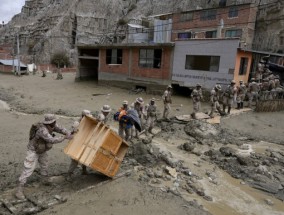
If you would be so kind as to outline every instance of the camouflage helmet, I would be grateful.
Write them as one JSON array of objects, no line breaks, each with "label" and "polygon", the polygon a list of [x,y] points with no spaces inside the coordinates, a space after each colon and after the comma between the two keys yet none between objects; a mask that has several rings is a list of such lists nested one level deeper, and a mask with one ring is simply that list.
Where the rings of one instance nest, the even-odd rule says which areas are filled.
[{"label": "camouflage helmet", "polygon": [[109,105],[103,105],[103,107],[101,109],[102,112],[108,113],[112,110],[111,109]]},{"label": "camouflage helmet", "polygon": [[141,97],[137,98],[136,97],[136,102],[140,104],[143,104],[144,102],[143,98]]},{"label": "camouflage helmet", "polygon": [[88,110],[83,110],[82,112],[82,116],[92,115],[90,114],[92,113]]},{"label": "camouflage helmet", "polygon": [[171,84],[167,86],[167,88],[171,88],[172,90],[172,85]]},{"label": "camouflage helmet", "polygon": [[215,84],[215,89],[219,90],[223,89],[221,87],[221,85],[217,84],[216,86]]},{"label": "camouflage helmet", "polygon": [[149,101],[154,102],[155,102],[155,98],[153,98]]},{"label": "camouflage helmet", "polygon": [[124,105],[128,105],[128,101],[126,100],[124,100],[122,104]]},{"label": "camouflage helmet", "polygon": [[231,84],[236,84],[236,82],[237,81],[233,80],[232,79]]},{"label": "camouflage helmet", "polygon": [[201,87],[201,85],[202,84],[198,83],[197,82],[196,87]]},{"label": "camouflage helmet", "polygon": [[46,114],[45,113],[44,118],[43,124],[47,124],[46,125],[54,123],[57,119],[56,118],[54,114]]}]

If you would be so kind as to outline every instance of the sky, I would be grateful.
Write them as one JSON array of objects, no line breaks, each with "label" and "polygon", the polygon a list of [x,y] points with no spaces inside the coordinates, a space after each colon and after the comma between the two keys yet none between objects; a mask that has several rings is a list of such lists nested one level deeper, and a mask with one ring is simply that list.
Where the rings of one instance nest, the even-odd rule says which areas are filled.
[{"label": "sky", "polygon": [[0,0],[0,23],[1,25],[3,20],[5,23],[5,24],[9,21],[10,21],[13,16],[21,12],[22,5],[23,7],[25,3],[25,0]]}]

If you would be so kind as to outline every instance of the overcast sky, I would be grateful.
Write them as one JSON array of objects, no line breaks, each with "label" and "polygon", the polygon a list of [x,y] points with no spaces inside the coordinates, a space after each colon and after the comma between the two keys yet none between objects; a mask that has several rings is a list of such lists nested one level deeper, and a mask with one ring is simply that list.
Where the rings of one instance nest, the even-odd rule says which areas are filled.
[{"label": "overcast sky", "polygon": [[3,20],[6,23],[11,20],[12,17],[17,14],[21,12],[21,9],[24,4],[25,4],[25,0],[0,0],[0,19],[1,25]]}]

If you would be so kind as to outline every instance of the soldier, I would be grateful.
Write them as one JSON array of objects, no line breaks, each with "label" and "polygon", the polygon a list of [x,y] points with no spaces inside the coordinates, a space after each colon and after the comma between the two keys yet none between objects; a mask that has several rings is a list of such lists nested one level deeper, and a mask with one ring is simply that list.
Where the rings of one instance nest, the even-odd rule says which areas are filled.
[{"label": "soldier", "polygon": [[237,91],[235,85],[236,82],[233,80],[232,80],[230,85],[229,85],[224,93],[223,98],[223,112],[225,113],[226,106],[228,106],[228,112],[226,113],[230,114],[231,109],[233,102],[234,97]]},{"label": "soldier", "polygon": [[171,108],[170,104],[172,104],[172,98],[171,100],[172,92],[172,86],[170,85],[168,85],[167,89],[164,93],[162,97],[164,104],[163,118],[167,120],[169,120],[169,118],[168,117],[171,110]]},{"label": "soldier", "polygon": [[118,129],[119,136],[127,141],[130,139],[131,135],[131,130],[132,124],[128,121],[124,119],[124,115],[125,117],[127,114],[128,109],[129,111],[128,105],[128,101],[124,100],[122,105],[124,105],[119,109],[118,113],[119,113],[118,117],[119,125],[119,131]]},{"label": "soldier", "polygon": [[146,117],[145,134],[147,136],[148,136],[148,132],[152,134],[152,130],[155,124],[155,122],[157,118],[157,107],[155,103],[155,98],[153,98],[149,101],[151,102],[145,107],[147,113]]},{"label": "soldier", "polygon": [[268,99],[269,89],[269,82],[268,78],[264,78],[261,86],[261,94],[260,96],[262,100],[264,100]]},{"label": "soldier", "polygon": [[191,115],[193,119],[196,119],[196,113],[199,112],[201,104],[200,103],[200,102],[203,98],[201,86],[198,82],[198,84],[196,84],[196,88],[193,90],[191,95],[193,103],[193,113]]},{"label": "soldier", "polygon": [[[56,122],[56,117],[52,114],[45,114],[43,123],[38,123],[37,125],[33,125],[30,132],[30,138],[28,146],[27,155],[24,162],[24,168],[22,173],[19,179],[19,185],[16,192],[15,196],[19,199],[26,199],[23,192],[23,188],[26,183],[27,179],[31,176],[34,171],[38,162],[40,166],[40,173],[43,178],[43,182],[48,180],[48,158],[47,151],[51,149],[54,144],[63,142],[66,139],[71,139],[72,137],[70,133],[66,129],[59,126]],[[53,132],[64,134],[66,136],[55,137],[53,136]]]},{"label": "soldier", "polygon": [[[144,108],[143,105],[144,103],[143,98],[139,97],[140,98],[137,98],[135,102],[131,104],[131,108],[137,111],[140,121],[142,122],[143,114],[144,116],[143,112]],[[132,137],[134,137],[134,136],[138,139],[139,139],[138,132],[137,130],[133,125],[132,130]]]},{"label": "soldier", "polygon": [[104,124],[107,123],[108,119],[108,116],[111,110],[110,106],[108,105],[103,105],[102,109],[101,107],[101,112],[98,116],[97,119],[99,122],[103,122]]},{"label": "soldier", "polygon": [[259,83],[256,83],[254,78],[252,78],[250,84],[249,82],[248,90],[247,95],[248,93],[249,102],[249,106],[251,109],[252,105],[252,101],[255,100],[257,104],[258,100],[258,93],[260,89],[259,85],[257,84]]},{"label": "soldier", "polygon": [[60,80],[63,79],[62,73],[60,68],[58,69],[57,70],[57,76],[56,80]]},{"label": "soldier", "polygon": [[[77,121],[73,123],[72,128],[72,132],[73,134],[77,132],[78,130],[79,125],[82,119],[86,116],[91,116],[92,118],[91,112],[88,110],[83,110],[81,116],[81,118]],[[66,179],[67,181],[71,181],[71,178],[74,171],[78,165],[78,161],[77,161],[73,159],[71,159],[71,162],[69,167],[68,174]],[[87,171],[87,167],[84,165],[82,165],[82,175],[86,175],[88,174]]]},{"label": "soldier", "polygon": [[239,82],[240,84],[237,90],[237,109],[242,109],[243,107],[243,103],[245,98],[246,92],[247,90],[245,85],[243,81],[242,80]]},{"label": "soldier", "polygon": [[214,114],[216,110],[216,108],[222,117],[224,114],[221,110],[219,102],[219,95],[221,91],[221,86],[219,85],[215,85],[215,86],[211,91],[210,101],[211,103],[211,110],[210,114],[209,114],[211,118],[214,118]]}]

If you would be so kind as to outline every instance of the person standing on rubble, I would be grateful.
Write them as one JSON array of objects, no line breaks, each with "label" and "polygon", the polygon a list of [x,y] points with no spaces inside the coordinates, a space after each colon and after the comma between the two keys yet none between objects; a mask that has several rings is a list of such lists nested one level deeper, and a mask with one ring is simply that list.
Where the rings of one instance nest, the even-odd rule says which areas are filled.
[{"label": "person standing on rubble", "polygon": [[147,135],[148,137],[149,133],[153,134],[152,131],[153,128],[155,124],[155,122],[157,118],[157,107],[155,103],[155,98],[153,98],[149,101],[151,102],[147,105],[146,104],[145,110],[147,114],[146,115],[145,133],[146,137]]},{"label": "person standing on rubble", "polygon": [[164,104],[163,118],[167,120],[169,120],[169,116],[171,109],[170,103],[171,105],[172,103],[172,98],[171,100],[172,92],[172,87],[173,86],[169,85],[168,86],[164,93],[162,97]]},{"label": "person standing on rubble", "polygon": [[[56,123],[56,119],[55,115],[51,114],[45,114],[43,123],[38,123],[32,126],[30,132],[29,143],[27,147],[27,155],[24,162],[24,168],[19,178],[19,184],[15,196],[19,199],[25,199],[25,196],[23,192],[23,188],[26,183],[28,178],[32,175],[36,167],[38,162],[40,166],[40,173],[42,177],[44,183],[48,183],[48,158],[47,151],[51,149],[54,144],[60,143],[67,139],[71,139],[72,137],[71,133],[66,130],[66,129],[61,127]],[[54,137],[53,132],[57,132],[66,136]]]},{"label": "person standing on rubble", "polygon": [[258,101],[258,99],[259,95],[258,95],[260,88],[258,83],[256,83],[254,78],[252,78],[249,84],[248,88],[248,92],[247,92],[249,100],[249,105],[248,103],[249,108],[252,108],[252,101],[255,100],[257,105]]},{"label": "person standing on rubble", "polygon": [[[90,111],[88,110],[83,110],[81,116],[79,120],[74,122],[72,126],[72,134],[76,133],[78,130],[79,125],[82,120],[85,116],[89,116],[92,117],[92,115]],[[71,178],[73,173],[77,167],[78,165],[78,161],[74,160],[76,159],[71,159],[71,162],[68,171],[67,177],[66,179],[67,181],[71,181]],[[87,175],[87,167],[84,165],[82,165],[82,175]]]},{"label": "person standing on rubble", "polygon": [[246,92],[247,91],[246,86],[242,80],[240,80],[239,83],[239,85],[237,89],[237,109],[242,109],[243,107],[243,103],[245,98]]},{"label": "person standing on rubble", "polygon": [[221,86],[219,85],[215,85],[215,87],[211,90],[210,99],[211,107],[211,111],[209,115],[212,118],[214,118],[216,110],[218,110],[218,111],[222,117],[224,114],[221,110],[219,102],[219,97],[221,90]]},{"label": "person standing on rubble", "polygon": [[230,85],[228,85],[228,86],[224,93],[223,98],[223,111],[225,114],[225,110],[228,105],[228,109],[227,114],[230,114],[231,109],[233,104],[233,100],[235,95],[237,91],[236,87],[235,86],[236,82],[233,80],[232,80]]},{"label": "person standing on rubble", "polygon": [[127,112],[129,109],[128,105],[128,101],[124,100],[122,104],[123,105],[115,115],[114,117],[119,123],[119,127],[118,132],[119,136],[127,141],[131,138],[131,129],[133,125],[127,118]]},{"label": "person standing on rubble", "polygon": [[[135,102],[131,104],[131,108],[137,111],[140,121],[141,123],[142,121],[142,120],[144,113],[143,115],[144,105],[143,107],[144,102],[143,98],[139,97],[140,98],[137,98]],[[132,137],[137,137],[135,138],[139,139],[138,132],[138,131],[133,125],[132,130]]]},{"label": "person standing on rubble", "polygon": [[201,86],[202,85],[198,83],[197,82],[196,87],[192,92],[191,96],[193,103],[193,113],[191,115],[193,119],[196,119],[196,113],[199,112],[201,105],[201,101],[203,98]]}]

